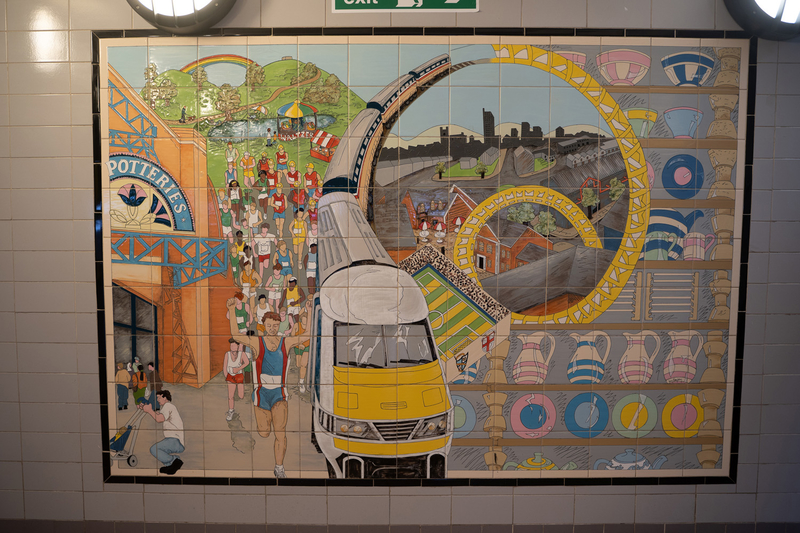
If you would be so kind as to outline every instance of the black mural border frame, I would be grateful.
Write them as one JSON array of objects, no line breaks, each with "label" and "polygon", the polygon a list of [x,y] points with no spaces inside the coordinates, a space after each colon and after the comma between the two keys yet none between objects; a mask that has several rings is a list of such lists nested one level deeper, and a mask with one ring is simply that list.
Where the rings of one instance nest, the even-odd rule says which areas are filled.
[{"label": "black mural border frame", "polygon": [[408,486],[435,487],[470,486],[616,486],[639,485],[698,485],[735,484],[737,479],[745,337],[745,328],[753,175],[753,158],[758,38],[745,31],[718,30],[557,28],[505,28],[483,27],[468,28],[448,27],[296,27],[292,28],[213,28],[196,37],[257,36],[349,36],[360,35],[393,36],[568,36],[727,39],[749,39],[748,72],[748,96],[746,108],[745,160],[739,286],[739,300],[737,310],[736,352],[730,450],[729,476],[689,476],[614,478],[528,478],[354,479],[305,478],[295,479],[214,477],[124,476],[112,475],[109,442],[109,403],[107,381],[103,247],[102,206],[102,140],[100,106],[100,44],[103,39],[150,37],[174,37],[171,33],[156,29],[116,30],[92,31],[92,115],[94,194],[95,267],[97,298],[97,321],[103,482],[121,484],[199,485],[230,486]]}]

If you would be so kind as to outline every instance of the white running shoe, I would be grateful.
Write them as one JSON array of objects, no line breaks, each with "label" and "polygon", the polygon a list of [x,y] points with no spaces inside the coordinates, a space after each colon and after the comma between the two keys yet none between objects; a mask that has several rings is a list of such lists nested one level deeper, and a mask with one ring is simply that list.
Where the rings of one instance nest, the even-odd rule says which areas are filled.
[{"label": "white running shoe", "polygon": [[306,388],[304,383],[304,379],[300,379],[299,382],[299,389],[300,393],[304,393],[306,392]]},{"label": "white running shoe", "polygon": [[278,478],[287,478],[284,467],[283,465],[276,465],[274,471],[275,477]]},{"label": "white running shoe", "polygon": [[234,409],[229,409],[227,412],[226,416],[226,420],[229,421],[231,421],[233,417],[234,411]]}]

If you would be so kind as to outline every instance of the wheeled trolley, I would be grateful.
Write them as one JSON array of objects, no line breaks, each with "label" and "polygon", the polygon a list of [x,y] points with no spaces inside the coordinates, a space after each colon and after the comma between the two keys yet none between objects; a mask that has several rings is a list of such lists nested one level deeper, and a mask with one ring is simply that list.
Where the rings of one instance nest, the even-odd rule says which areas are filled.
[{"label": "wheeled trolley", "polygon": [[109,448],[111,452],[111,459],[117,461],[125,461],[131,467],[137,467],[138,460],[134,452],[138,432],[141,422],[146,414],[143,410],[137,409],[125,425],[121,427],[115,435],[110,439]]}]

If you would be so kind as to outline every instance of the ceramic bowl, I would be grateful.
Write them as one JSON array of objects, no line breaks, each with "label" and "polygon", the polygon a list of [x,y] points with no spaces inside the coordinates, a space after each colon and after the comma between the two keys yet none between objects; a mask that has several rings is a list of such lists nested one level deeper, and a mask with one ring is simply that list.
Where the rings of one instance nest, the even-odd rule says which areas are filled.
[{"label": "ceramic bowl", "polygon": [[626,85],[633,86],[640,82],[646,75],[651,65],[651,58],[647,55],[639,51],[626,49],[619,49],[600,53],[596,58],[596,62],[603,77],[612,85]]}]

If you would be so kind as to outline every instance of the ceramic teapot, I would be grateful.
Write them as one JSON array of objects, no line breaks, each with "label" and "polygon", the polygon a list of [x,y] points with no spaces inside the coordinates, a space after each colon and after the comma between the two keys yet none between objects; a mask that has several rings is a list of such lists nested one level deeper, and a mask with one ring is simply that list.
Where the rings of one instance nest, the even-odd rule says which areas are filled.
[{"label": "ceramic teapot", "polygon": [[602,459],[598,459],[595,463],[593,468],[596,470],[641,470],[660,469],[663,464],[668,460],[666,456],[660,456],[651,464],[647,458],[643,454],[636,453],[634,449],[626,449],[625,452],[616,455],[612,460]]},{"label": "ceramic teapot", "polygon": [[[602,381],[605,370],[605,364],[610,354],[611,343],[610,338],[605,332],[597,331],[593,331],[583,335],[577,333],[573,333],[569,336],[577,341],[577,348],[567,368],[567,376],[570,382],[576,384],[585,384],[598,383]],[[603,337],[606,343],[604,356],[601,358],[596,346],[596,341],[598,337]]]},{"label": "ceramic teapot", "polygon": [[[635,333],[623,333],[627,340],[627,347],[618,365],[618,373],[620,378],[623,383],[632,384],[644,384],[648,383],[652,376],[653,370],[653,363],[660,350],[661,342],[659,335],[653,331],[645,330]],[[645,342],[648,337],[652,337],[655,341],[655,347],[649,355],[646,349]]]},{"label": "ceramic teapot", "polygon": [[[670,331],[668,333],[672,341],[672,348],[665,361],[664,366],[664,377],[668,383],[689,383],[694,379],[696,372],[696,361],[698,354],[702,348],[704,341],[703,335],[693,329],[680,332]],[[691,341],[694,337],[698,337],[698,343],[696,349],[692,353],[691,346]]]},{"label": "ceramic teapot", "polygon": [[[535,452],[534,457],[528,459],[521,464],[511,461],[506,462],[503,467],[503,470],[529,470],[533,471],[550,470],[559,470],[559,468],[549,458],[544,458],[542,452]],[[577,469],[577,464],[571,460],[570,462],[560,468],[560,470],[574,470]]]},{"label": "ceramic teapot", "polygon": [[[555,339],[552,334],[544,332],[539,332],[532,334],[518,336],[519,340],[523,343],[522,350],[515,362],[512,373],[512,376],[516,384],[534,384],[536,385],[544,383],[547,376],[549,362],[554,352],[556,345]],[[548,339],[549,343],[549,348],[546,360],[541,348],[543,339]]]}]

